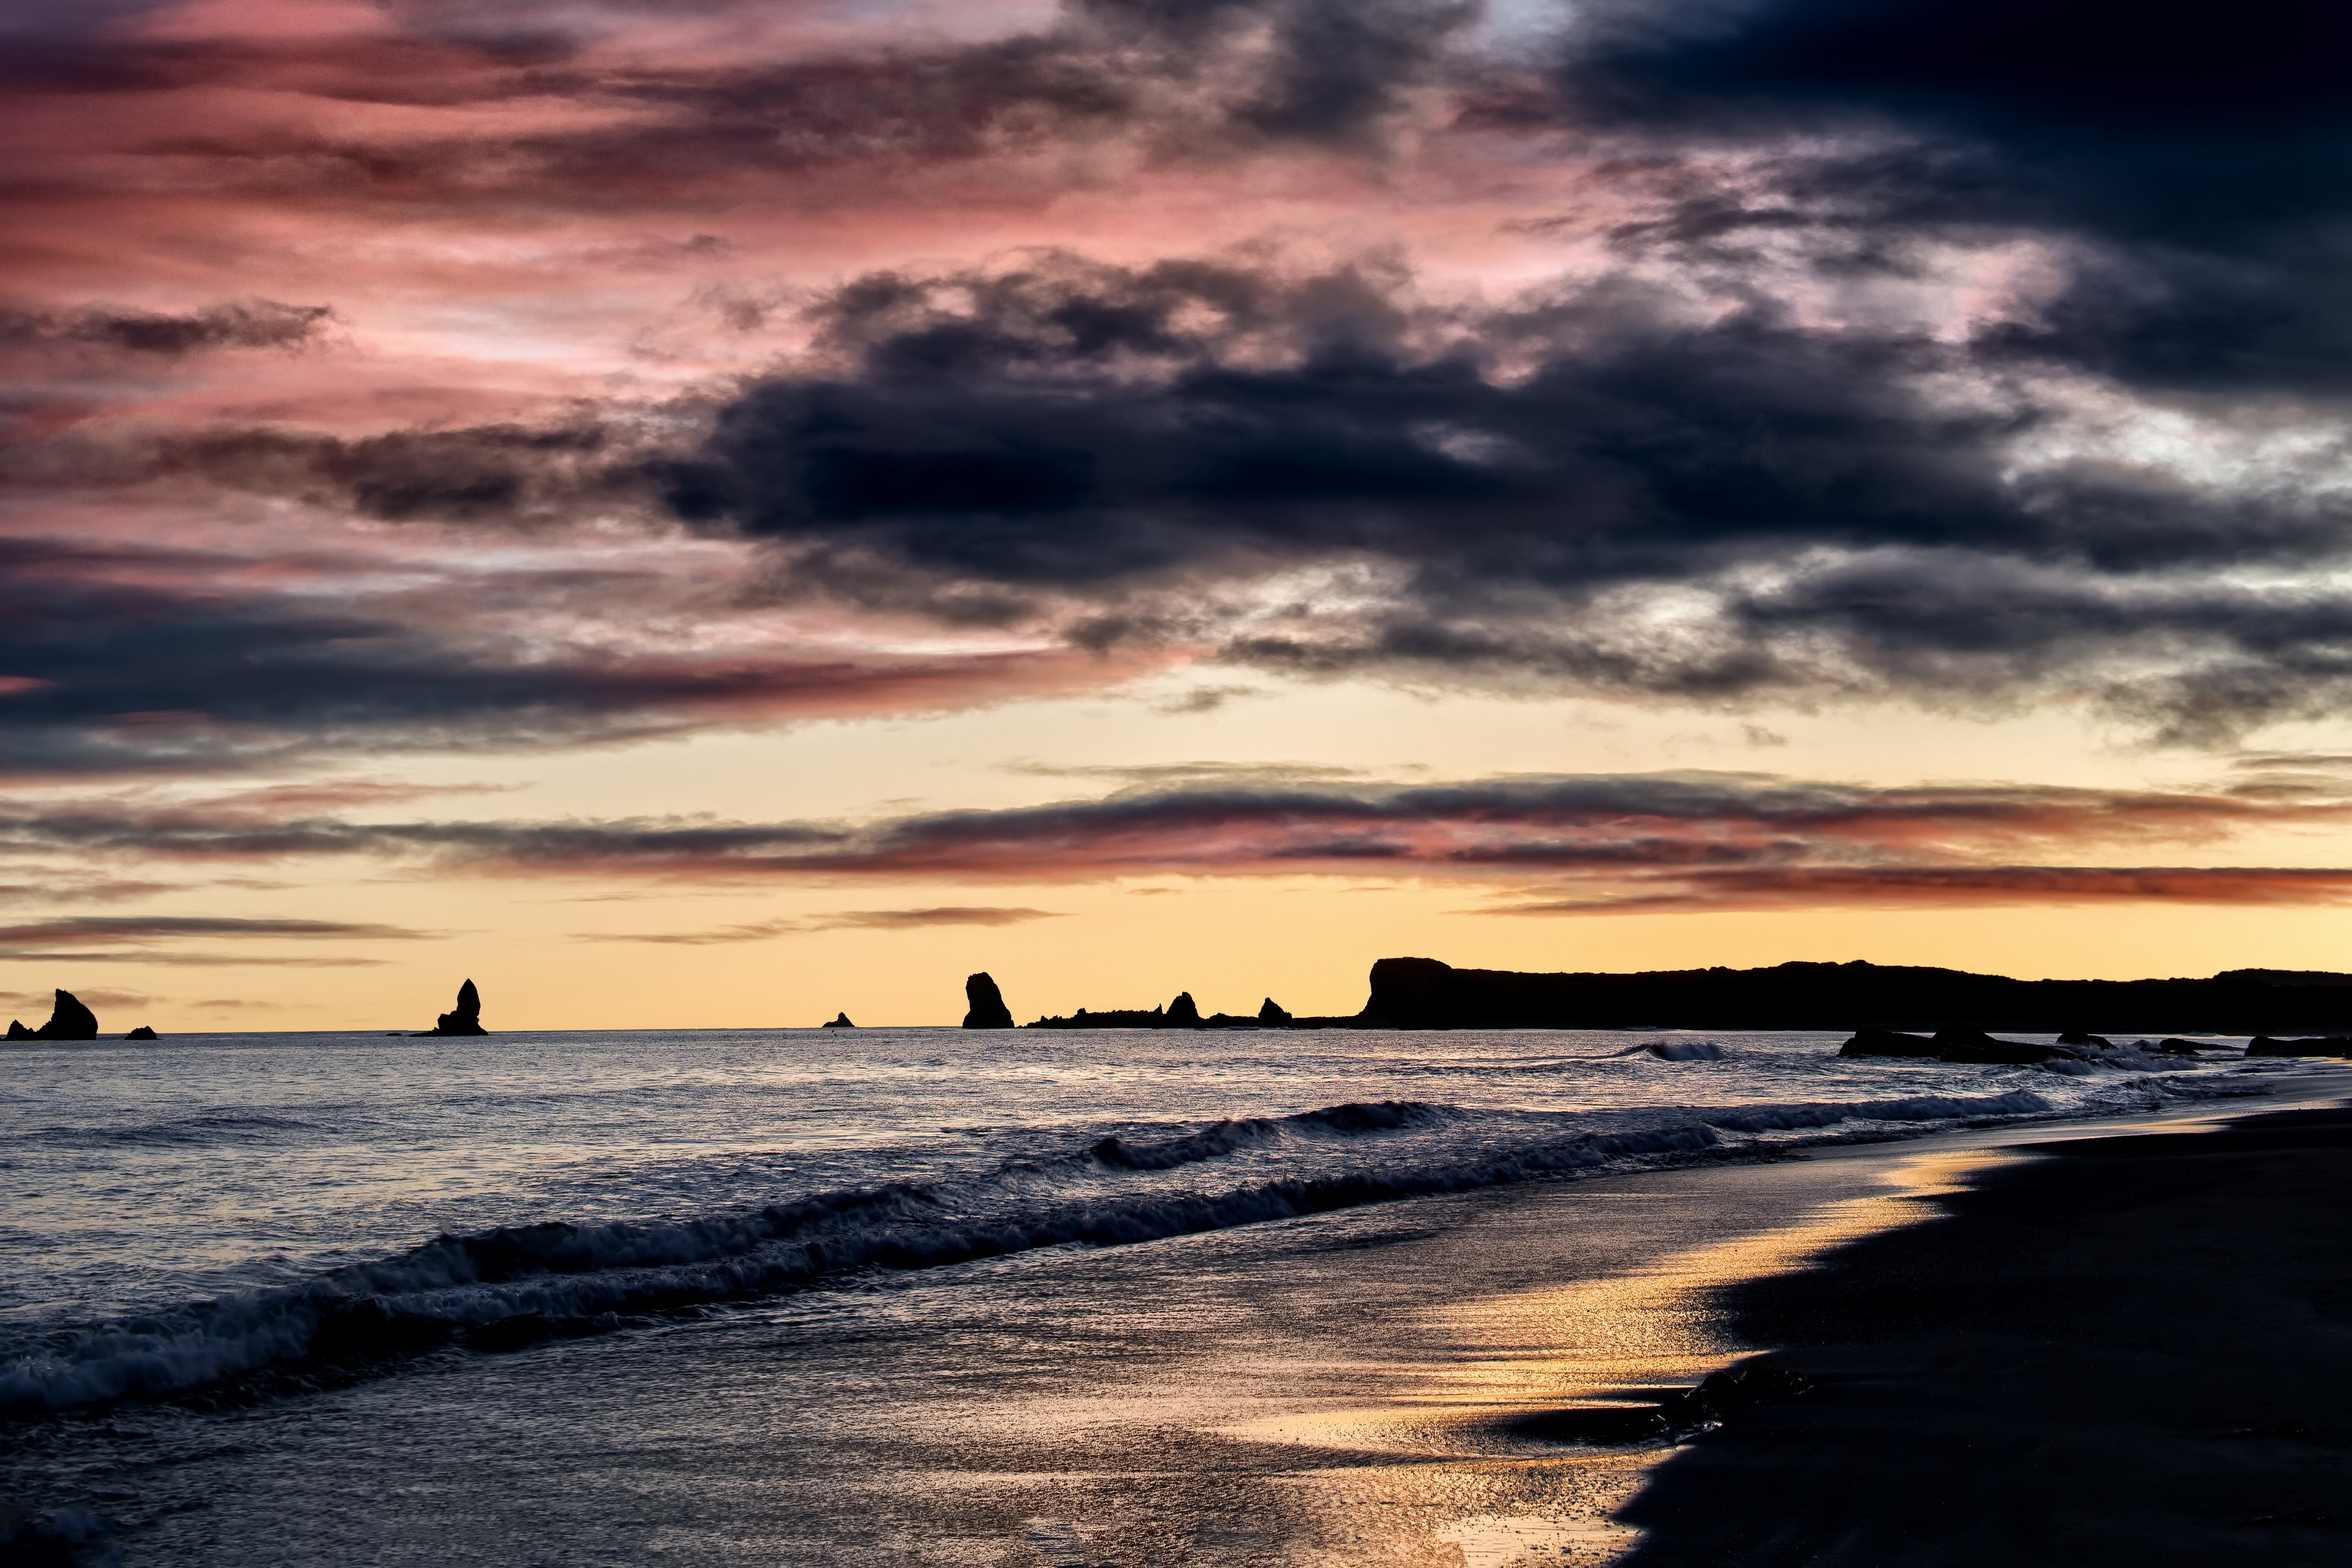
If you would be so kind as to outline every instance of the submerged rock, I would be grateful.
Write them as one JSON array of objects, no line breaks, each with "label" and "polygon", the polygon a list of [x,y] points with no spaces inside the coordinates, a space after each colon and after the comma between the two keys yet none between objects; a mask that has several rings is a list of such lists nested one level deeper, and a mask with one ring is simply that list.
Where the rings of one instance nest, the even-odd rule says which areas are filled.
[{"label": "submerged rock", "polygon": [[1839,1056],[1848,1058],[1881,1057],[1885,1058],[1934,1058],[1939,1049],[1935,1040],[1927,1037],[1875,1028],[1864,1028],[1859,1030],[1842,1046]]},{"label": "submerged rock", "polygon": [[128,1041],[152,1041],[158,1038],[156,1032],[150,1026],[142,1025],[133,1028],[123,1037]]},{"label": "submerged rock", "polygon": [[835,1018],[821,1026],[825,1028],[856,1028],[855,1025],[848,1017],[845,1010],[837,1013]]},{"label": "submerged rock", "polygon": [[2259,1035],[2251,1042],[2246,1054],[2251,1057],[2338,1057],[2352,1056],[2352,1037],[2329,1037],[2291,1039],[2277,1039]]},{"label": "submerged rock", "polygon": [[1938,1061],[1981,1065],[2027,1065],[2057,1059],[2072,1059],[2076,1054],[2067,1047],[1995,1038],[1979,1028],[1954,1028],[1940,1030],[1934,1037]]},{"label": "submerged rock", "polygon": [[1974,1065],[2026,1065],[2076,1057],[2077,1052],[2064,1046],[2046,1046],[1996,1038],[1977,1028],[1956,1027],[1940,1030],[1933,1037],[1874,1028],[1861,1029],[1841,1047],[1840,1057],[1902,1058]]},{"label": "submerged rock", "polygon": [[979,972],[969,976],[964,985],[969,1007],[961,1026],[965,1028],[1013,1028],[1015,1025],[998,986],[987,972]]},{"label": "submerged rock", "polygon": [[481,1001],[474,983],[468,978],[463,982],[457,994],[456,1005],[451,1012],[437,1016],[435,1028],[421,1033],[436,1037],[482,1036],[488,1033],[480,1023]]}]

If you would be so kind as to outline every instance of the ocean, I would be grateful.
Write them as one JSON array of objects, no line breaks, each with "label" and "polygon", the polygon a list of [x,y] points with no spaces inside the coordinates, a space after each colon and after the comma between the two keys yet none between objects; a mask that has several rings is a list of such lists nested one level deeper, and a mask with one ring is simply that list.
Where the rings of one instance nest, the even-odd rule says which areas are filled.
[{"label": "ocean", "polygon": [[[356,1034],[177,1035],[156,1044],[11,1042],[0,1055],[0,1505],[31,1511],[61,1561],[95,1563],[1187,1563],[1600,1561],[1613,1546],[1604,1512],[1629,1474],[1625,1456],[1547,1447],[1511,1421],[1548,1402],[1673,1380],[1727,1353],[1690,1303],[1591,1315],[1670,1259],[1793,1225],[1877,1179],[1822,1156],[1970,1128],[2148,1112],[2255,1093],[2311,1063],[2162,1058],[2126,1049],[2064,1070],[1838,1058],[1835,1035],[1785,1033],[975,1031],[924,1029],[514,1032],[453,1039]],[[1569,1375],[1559,1347],[1582,1333],[1582,1372]]]}]

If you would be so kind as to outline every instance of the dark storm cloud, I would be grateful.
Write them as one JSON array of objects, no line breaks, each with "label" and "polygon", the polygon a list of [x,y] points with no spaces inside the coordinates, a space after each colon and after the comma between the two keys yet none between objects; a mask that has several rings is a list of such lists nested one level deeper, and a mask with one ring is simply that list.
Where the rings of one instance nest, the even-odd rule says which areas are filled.
[{"label": "dark storm cloud", "polygon": [[[1621,267],[1496,305],[1439,300],[1393,262],[1314,270],[1233,258],[1110,266],[1057,253],[855,279],[810,310],[811,354],[694,407],[343,437],[285,427],[45,436],[9,458],[21,483],[231,487],[386,521],[545,529],[646,511],[761,552],[760,605],[806,598],[1061,637],[1072,649],[1172,648],[1296,675],[1666,696],[1714,703],[1887,697],[1977,707],[2063,697],[2172,741],[2206,742],[2352,704],[2352,596],[2336,584],[2349,541],[2337,396],[2352,366],[2352,100],[2336,82],[2349,22],[2341,8],[2273,0],[2183,20],[2105,0],[1739,0],[1583,6],[1545,59],[1474,59],[1476,9],[1450,0],[1081,0],[1016,37],[750,48],[725,61],[598,48],[594,5],[478,9],[405,0],[393,34],[237,42],[91,37],[68,26],[0,64],[29,99],[254,88],[338,103],[512,108],[500,131],[336,140],[239,122],[155,142],[221,190],[283,191],[297,205],[627,210],[744,199],[737,176],[828,179],[877,204],[933,200],[974,167],[1112,141],[1153,161],[1213,165],[1273,149],[1401,153],[1391,132],[1433,92],[1457,96],[1453,150],[1499,137],[1511,160],[1582,159]],[[922,667],[532,652],[510,626],[486,631],[466,583],[400,602],[186,584],[28,544],[0,564],[0,770],[220,765],[330,749],[563,743],[763,714],[955,705],[1050,685],[1037,659]],[[16,335],[154,355],[307,342],[325,308],[248,303],[170,316],[96,309],[19,317]],[[2045,296],[1934,323],[1822,306],[1805,289],[1859,280],[1945,287],[1928,250],[2026,242],[2058,278]],[[2297,422],[2339,434],[2231,475],[2074,427],[2086,381],[2191,417],[2213,446]],[[503,589],[563,613],[620,581],[554,574]],[[81,174],[20,177],[26,200],[58,198]]]},{"label": "dark storm cloud", "polygon": [[[1362,552],[1447,572],[1574,584],[1688,571],[1716,547],[1958,542],[2051,552],[2073,548],[2074,508],[2026,509],[1996,481],[1999,443],[2032,412],[1941,412],[1906,382],[1956,365],[1935,343],[1811,334],[1764,310],[1699,326],[1675,320],[1667,301],[1605,287],[1525,312],[1421,321],[1391,280],[1348,271],[1293,281],[1233,267],[1173,263],[1129,270],[1055,256],[1008,273],[866,279],[831,302],[829,327],[859,355],[856,375],[772,381],[721,413],[708,460],[671,469],[667,495],[683,516],[728,519],[748,534],[845,553],[866,552],[961,579],[1080,589],[1244,554],[1285,561]],[[1534,374],[1505,383],[1487,374],[1507,352],[1535,358]]]},{"label": "dark storm cloud", "polygon": [[1685,242],[1787,228],[1828,200],[1870,251],[1889,255],[1904,237],[1956,227],[2007,228],[2084,241],[2096,249],[2040,322],[2000,334],[2010,350],[2097,368],[2153,387],[2343,393],[2352,382],[2352,296],[2345,219],[2352,211],[2352,97],[2344,93],[2341,63],[2352,51],[2352,12],[2325,0],[2257,0],[2224,10],[2153,10],[2116,0],[1735,0],[1735,4],[1606,5],[1587,13],[1559,78],[1561,116],[1656,146],[1745,146],[1765,161],[1764,200],[1724,184],[1691,189],[1673,221],[1643,237]]},{"label": "dark storm cloud", "polygon": [[[1223,785],[1140,789],[1104,798],[1003,810],[924,813],[866,824],[658,819],[368,823],[326,815],[273,816],[253,798],[148,806],[103,802],[21,809],[0,816],[0,854],[76,852],[188,863],[359,856],[410,863],[436,874],[517,875],[717,885],[887,879],[1083,883],[1140,876],[1304,876],[1436,879],[1512,890],[1503,913],[1580,913],[1603,909],[2032,903],[2168,900],[2242,904],[2335,902],[2352,890],[2352,870],[2053,863],[2088,856],[2105,860],[2260,830],[2338,830],[2352,814],[2340,770],[2279,763],[2252,778],[2202,791],[2127,791],[1996,784],[1879,788],[1734,773],[1503,778],[1440,785]],[[588,940],[698,944],[757,941],[801,931],[1004,923],[1049,916],[1037,909],[958,907],[850,911],[684,932],[596,934]]]},{"label": "dark storm cloud", "polygon": [[624,439],[610,426],[590,422],[537,428],[507,423],[454,428],[398,430],[368,437],[341,438],[282,427],[213,431],[169,440],[129,455],[129,477],[146,479],[184,477],[306,500],[384,521],[440,521],[513,523],[577,521],[585,507],[625,508],[631,498],[612,460]]},{"label": "dark storm cloud", "polygon": [[[1173,261],[1129,269],[1046,254],[988,271],[875,275],[846,286],[814,318],[835,369],[770,380],[719,411],[705,451],[640,470],[684,520],[776,545],[789,583],[875,605],[981,619],[1063,605],[1081,642],[1221,637],[1229,658],[1301,673],[1470,678],[1712,699],[1870,693],[1991,701],[2067,686],[2173,738],[2201,740],[2341,704],[2352,647],[2352,603],[2333,589],[2236,584],[2214,573],[2256,564],[2297,570],[2341,557],[2351,520],[2339,492],[2284,474],[2236,488],[2109,456],[2019,462],[2019,445],[2063,426],[2062,401],[2030,380],[1989,373],[1979,346],[1901,331],[1823,331],[1763,299],[1705,318],[1668,289],[1614,277],[1498,309],[1439,308],[1378,268],[1292,277],[1261,266]],[[1307,604],[1282,624],[1243,629],[1215,616],[1216,595],[1284,569],[1358,563],[1387,574],[1381,589],[1344,612]],[[1706,614],[1660,621],[1657,595],[1705,593]]]},{"label": "dark storm cloud", "polygon": [[95,306],[64,313],[0,308],[0,344],[58,343],[93,345],[126,353],[173,357],[214,349],[292,348],[315,339],[335,321],[335,312],[328,306],[294,306],[265,300],[225,304],[178,315]]},{"label": "dark storm cloud", "polygon": [[0,537],[0,775],[226,769],[299,759],[329,751],[527,749],[674,732],[707,723],[943,708],[1050,689],[1087,678],[1086,659],[1048,652],[863,658],[833,653],[626,650],[534,637],[535,616],[568,613],[611,616],[665,601],[658,569],[557,569],[478,579],[457,566],[435,587],[355,592],[336,579],[354,563]]}]

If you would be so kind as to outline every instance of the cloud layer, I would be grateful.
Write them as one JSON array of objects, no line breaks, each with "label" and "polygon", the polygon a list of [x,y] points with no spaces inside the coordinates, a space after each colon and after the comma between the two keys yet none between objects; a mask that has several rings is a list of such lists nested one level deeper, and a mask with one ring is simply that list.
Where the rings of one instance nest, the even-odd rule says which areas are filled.
[{"label": "cloud layer", "polygon": [[0,115],[19,231],[1,310],[0,764],[19,774],[233,769],[384,752],[575,745],[718,725],[953,708],[1108,686],[1176,662],[1225,663],[1274,676],[1755,705],[1890,700],[1981,710],[2060,701],[2189,744],[2344,711],[2352,689],[2344,400],[2352,374],[2352,112],[2332,72],[2352,26],[2333,7],[2272,0],[2178,24],[2114,1],[1655,0],[1489,14],[1463,0],[1097,0],[934,22],[751,5],[460,8],[411,1],[267,26],[231,8],[131,5],[18,19]]},{"label": "cloud layer", "polygon": [[[695,819],[365,821],[233,796],[154,806],[88,800],[0,816],[0,853],[199,868],[365,858],[445,875],[587,879],[605,884],[786,888],[877,881],[1087,883],[1150,877],[1408,878],[1480,889],[1501,897],[1492,913],[1553,914],[1701,908],[1901,907],[2182,901],[2219,904],[2329,904],[2352,894],[2352,868],[2190,865],[2249,833],[2340,832],[2352,819],[2352,795],[2325,768],[2251,772],[2206,791],[2134,791],[1995,784],[1872,788],[1746,773],[1512,777],[1431,785],[1236,783],[1151,787],[1033,808],[923,813],[860,824]],[[596,935],[593,940],[705,944],[762,940],[796,931],[1013,923],[1051,917],[1048,910],[984,905],[851,910],[680,932]],[[21,929],[112,942],[216,926],[241,934],[307,935],[309,922],[168,921],[84,916]],[[415,933],[352,926],[318,933],[374,938]]]}]

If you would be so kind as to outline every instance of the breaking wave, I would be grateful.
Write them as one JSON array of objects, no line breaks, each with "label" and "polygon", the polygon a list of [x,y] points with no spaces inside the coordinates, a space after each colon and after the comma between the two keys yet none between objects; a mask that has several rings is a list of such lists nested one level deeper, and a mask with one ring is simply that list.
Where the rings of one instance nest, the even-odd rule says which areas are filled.
[{"label": "breaking wave", "polygon": [[333,1269],[295,1285],[242,1292],[106,1324],[52,1331],[0,1365],[0,1410],[18,1415],[124,1398],[179,1395],[263,1373],[355,1375],[444,1345],[494,1349],[617,1328],[655,1314],[806,1289],[863,1270],[930,1268],[1053,1247],[1127,1245],[1396,1200],[1605,1170],[1625,1170],[1790,1142],[1909,1134],[1958,1122],[2056,1115],[2040,1094],[2010,1092],[1663,1111],[1651,1126],[1580,1131],[1560,1113],[1481,1111],[1410,1101],[1350,1102],[1281,1117],[1220,1121],[1165,1138],[1105,1136],[1060,1158],[1015,1162],[967,1179],[885,1184],[678,1220],[530,1224],[437,1237],[393,1257]]}]

